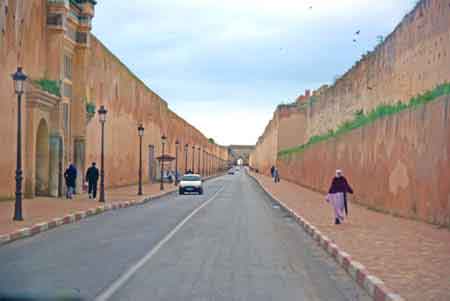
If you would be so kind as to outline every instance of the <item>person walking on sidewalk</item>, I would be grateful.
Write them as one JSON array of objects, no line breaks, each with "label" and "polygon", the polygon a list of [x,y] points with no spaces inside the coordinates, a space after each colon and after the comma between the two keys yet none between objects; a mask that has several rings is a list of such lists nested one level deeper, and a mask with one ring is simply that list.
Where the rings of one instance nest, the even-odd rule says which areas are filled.
[{"label": "person walking on sidewalk", "polygon": [[97,167],[96,166],[96,162],[93,162],[91,166],[88,169],[86,173],[86,179],[88,183],[88,191],[89,199],[94,198],[92,199],[96,199],[97,189],[97,185],[99,177],[99,172]]},{"label": "person walking on sidewalk", "polygon": [[275,166],[272,165],[271,169],[270,170],[271,176],[273,180],[274,178]]},{"label": "person walking on sidewalk", "polygon": [[333,206],[335,215],[335,224],[340,224],[344,219],[344,210],[348,216],[348,209],[346,197],[346,193],[353,193],[353,190],[343,175],[341,169],[336,170],[336,175],[333,179],[326,199]]},{"label": "person walking on sidewalk", "polygon": [[70,164],[68,168],[66,170],[64,174],[64,176],[66,184],[67,189],[66,196],[68,199],[72,199],[74,192],[75,194],[76,179],[77,175],[77,171],[75,165],[71,164]]},{"label": "person walking on sidewalk", "polygon": [[280,181],[279,171],[278,168],[274,167],[273,176],[273,178],[275,183],[279,183]]}]

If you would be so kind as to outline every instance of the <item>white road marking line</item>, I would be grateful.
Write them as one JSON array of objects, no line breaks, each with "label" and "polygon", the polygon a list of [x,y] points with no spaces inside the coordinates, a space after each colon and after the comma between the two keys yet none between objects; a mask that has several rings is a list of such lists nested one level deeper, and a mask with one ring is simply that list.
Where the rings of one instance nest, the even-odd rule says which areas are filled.
[{"label": "white road marking line", "polygon": [[224,190],[225,186],[222,186],[212,197],[192,211],[189,215],[185,218],[169,233],[140,260],[136,264],[132,266],[123,274],[116,280],[105,290],[101,294],[96,297],[95,301],[105,301],[111,298],[132,276],[154,256],[189,220],[203,208],[213,201],[222,190]]}]

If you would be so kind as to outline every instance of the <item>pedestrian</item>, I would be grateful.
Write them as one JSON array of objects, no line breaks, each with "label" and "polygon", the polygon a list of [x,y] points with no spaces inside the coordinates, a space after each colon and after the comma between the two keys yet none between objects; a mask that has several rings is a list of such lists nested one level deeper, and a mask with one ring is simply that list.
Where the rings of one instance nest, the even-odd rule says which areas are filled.
[{"label": "pedestrian", "polygon": [[86,179],[88,183],[88,191],[89,199],[92,199],[90,198],[96,199],[97,189],[97,185],[99,177],[99,171],[97,167],[96,166],[96,162],[93,162],[91,166],[87,169],[86,175]]},{"label": "pedestrian", "polygon": [[280,181],[279,171],[278,168],[274,167],[273,178],[275,183],[279,183]]},{"label": "pedestrian", "polygon": [[66,196],[68,199],[72,199],[73,195],[75,192],[76,180],[77,174],[77,170],[75,166],[76,165],[70,164],[68,168],[66,170],[64,174],[64,176],[66,184],[67,189]]},{"label": "pedestrian", "polygon": [[273,180],[274,178],[275,166],[272,165],[271,169],[270,170],[271,176]]},{"label": "pedestrian", "polygon": [[344,219],[344,210],[347,216],[348,214],[348,209],[346,197],[346,193],[353,193],[353,190],[348,183],[341,170],[336,170],[336,175],[333,179],[327,197],[327,201],[333,206],[335,215],[335,224],[340,224]]}]

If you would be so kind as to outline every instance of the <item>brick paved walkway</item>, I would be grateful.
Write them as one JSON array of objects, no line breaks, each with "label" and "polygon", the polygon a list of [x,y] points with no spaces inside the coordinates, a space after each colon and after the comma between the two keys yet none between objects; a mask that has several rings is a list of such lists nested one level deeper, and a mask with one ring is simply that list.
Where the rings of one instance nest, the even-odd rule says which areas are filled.
[{"label": "brick paved walkway", "polygon": [[334,226],[333,221],[333,214],[331,206],[326,202],[323,195],[282,180],[279,184],[273,183],[269,177],[258,174],[256,176],[271,193],[315,226],[324,234],[334,241],[342,250],[350,254],[352,258],[366,266],[370,273],[382,279],[388,286],[408,300],[413,301],[450,301],[450,232],[447,228],[440,229],[432,225],[396,217],[376,212],[354,204],[349,203],[349,217],[342,225]]},{"label": "brick paved walkway", "polygon": [[[87,210],[102,204],[87,197],[89,196],[85,193],[76,196],[71,200],[55,198],[41,197],[23,200],[23,215],[24,221],[20,222],[16,222],[12,220],[14,209],[14,202],[0,202],[0,235],[9,233],[13,231],[39,223],[43,222],[82,210]],[[105,195],[107,203],[112,203],[120,201],[128,201],[141,199],[161,193],[159,184],[147,184],[143,186],[144,196],[137,196],[137,185],[111,189],[106,190]],[[166,183],[165,186],[165,192],[170,191],[175,189],[174,185]]]}]

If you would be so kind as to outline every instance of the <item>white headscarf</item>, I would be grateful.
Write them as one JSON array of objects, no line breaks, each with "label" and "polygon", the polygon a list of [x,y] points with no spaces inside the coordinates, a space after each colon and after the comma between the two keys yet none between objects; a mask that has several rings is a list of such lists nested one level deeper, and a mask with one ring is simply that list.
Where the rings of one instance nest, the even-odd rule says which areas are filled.
[{"label": "white headscarf", "polygon": [[336,177],[341,177],[343,173],[341,169],[337,169],[336,172]]}]

